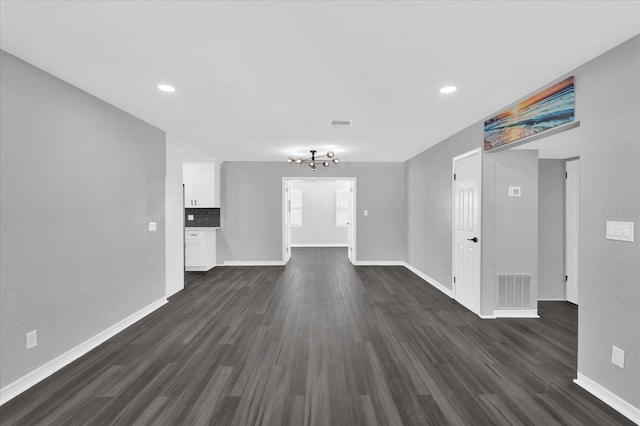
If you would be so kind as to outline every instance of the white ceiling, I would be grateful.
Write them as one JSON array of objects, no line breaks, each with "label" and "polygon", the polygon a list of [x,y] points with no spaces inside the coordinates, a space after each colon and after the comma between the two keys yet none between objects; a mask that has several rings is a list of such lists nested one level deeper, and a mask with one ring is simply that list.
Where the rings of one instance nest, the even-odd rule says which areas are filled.
[{"label": "white ceiling", "polygon": [[[374,1],[333,2],[325,1],[275,2],[139,1],[33,2],[1,1],[0,6],[0,44],[1,48],[140,118],[220,160],[283,160],[290,154],[301,154],[311,149],[334,149],[344,161],[404,161],[474,122],[484,118],[640,32],[640,1],[442,1],[422,2]],[[330,119],[353,119],[352,129],[328,128]],[[172,95],[159,92],[155,85],[163,82],[174,84],[178,91]],[[452,95],[440,95],[438,88],[453,83],[460,89]]]}]

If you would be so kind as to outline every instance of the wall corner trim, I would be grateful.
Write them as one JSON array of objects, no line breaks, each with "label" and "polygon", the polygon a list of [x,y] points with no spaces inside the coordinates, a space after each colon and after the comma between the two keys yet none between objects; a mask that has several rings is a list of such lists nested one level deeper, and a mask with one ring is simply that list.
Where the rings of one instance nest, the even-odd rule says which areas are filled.
[{"label": "wall corner trim", "polygon": [[572,381],[623,415],[636,424],[640,424],[640,408],[634,406],[629,403],[601,385],[582,374],[578,371],[577,378]]},{"label": "wall corner trim", "polygon": [[493,310],[493,318],[540,318],[538,314],[537,309],[533,309],[531,310]]},{"label": "wall corner trim", "polygon": [[442,292],[450,298],[454,298],[453,291],[440,283],[436,280],[423,272],[414,267],[406,262],[403,262],[403,266],[404,266],[412,272],[430,284],[434,287]]},{"label": "wall corner trim", "polygon": [[4,404],[69,364],[84,355],[109,339],[156,310],[168,302],[166,298],[163,297],[159,299],[120,321],[59,356],[32,371],[19,379],[0,389],[0,405]]}]

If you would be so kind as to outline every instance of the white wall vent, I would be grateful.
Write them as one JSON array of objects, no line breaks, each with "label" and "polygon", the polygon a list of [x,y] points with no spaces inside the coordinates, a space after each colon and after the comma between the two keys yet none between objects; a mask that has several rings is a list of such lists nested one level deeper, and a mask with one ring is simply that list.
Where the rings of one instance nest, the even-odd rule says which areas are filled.
[{"label": "white wall vent", "polygon": [[524,308],[531,308],[531,285],[532,275],[524,273],[497,273],[497,309]]},{"label": "white wall vent", "polygon": [[330,127],[339,128],[349,128],[352,126],[353,120],[331,120],[330,123]]}]

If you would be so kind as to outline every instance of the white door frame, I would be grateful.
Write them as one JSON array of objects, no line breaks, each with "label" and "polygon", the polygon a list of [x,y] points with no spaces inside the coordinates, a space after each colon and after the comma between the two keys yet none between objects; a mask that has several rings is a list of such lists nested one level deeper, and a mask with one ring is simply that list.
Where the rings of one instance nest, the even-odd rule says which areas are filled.
[{"label": "white door frame", "polygon": [[356,223],[357,212],[356,203],[356,185],[357,181],[356,177],[343,177],[338,176],[334,177],[282,177],[282,258],[285,265],[291,257],[290,242],[290,235],[288,223],[288,196],[287,192],[290,181],[298,180],[307,181],[349,181],[351,185],[350,197],[352,198],[352,207],[349,230],[351,244],[348,248],[352,265],[356,263],[356,245],[357,241],[356,236],[356,232],[357,228]]},{"label": "white door frame", "polygon": [[[580,183],[579,179],[580,173],[580,157],[565,160],[565,236],[565,254],[565,299],[569,302],[573,303],[579,306],[579,250],[579,219],[580,197]],[[570,216],[572,210],[570,204],[571,203],[569,189],[569,174],[575,185],[575,215],[573,219]],[[575,243],[572,254],[571,242]],[[575,228],[572,237],[571,225]],[[574,263],[573,267],[569,266],[572,261]],[[569,170],[574,166],[575,170]]]},{"label": "white door frame", "polygon": [[[481,148],[477,148],[452,158],[451,179],[451,204],[452,208],[451,215],[452,235],[451,233],[452,243],[452,270],[451,279],[453,298],[457,300],[456,295],[456,285],[453,281],[456,272],[455,237],[455,188],[456,182],[453,177],[455,172],[456,161],[478,154],[479,162],[478,201],[478,250],[480,254],[480,260],[481,260],[482,247],[483,242],[482,231],[482,158],[483,154]],[[482,317],[481,313],[482,301],[482,285],[481,281],[482,273],[482,261],[480,264],[477,272],[478,292],[478,297],[477,304],[478,312],[473,312]]]}]

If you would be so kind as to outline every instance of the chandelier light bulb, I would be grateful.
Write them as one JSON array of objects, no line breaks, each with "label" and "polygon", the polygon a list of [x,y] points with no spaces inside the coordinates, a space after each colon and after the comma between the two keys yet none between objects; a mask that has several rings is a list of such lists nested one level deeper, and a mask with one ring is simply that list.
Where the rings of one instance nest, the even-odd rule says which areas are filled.
[{"label": "chandelier light bulb", "polygon": [[292,163],[296,160],[292,157],[289,157],[287,161],[290,165]]},{"label": "chandelier light bulb", "polygon": [[332,160],[334,164],[338,164],[340,162],[339,158],[333,158],[333,160]]},{"label": "chandelier light bulb", "polygon": [[330,159],[334,157],[335,155],[336,154],[332,151],[328,151],[326,156]]},{"label": "chandelier light bulb", "polygon": [[295,161],[296,165],[297,163],[298,165],[303,163],[303,160],[301,159],[295,159],[294,163]]},{"label": "chandelier light bulb", "polygon": [[322,164],[325,168],[328,167],[329,167],[330,163],[328,161],[324,161]]}]

